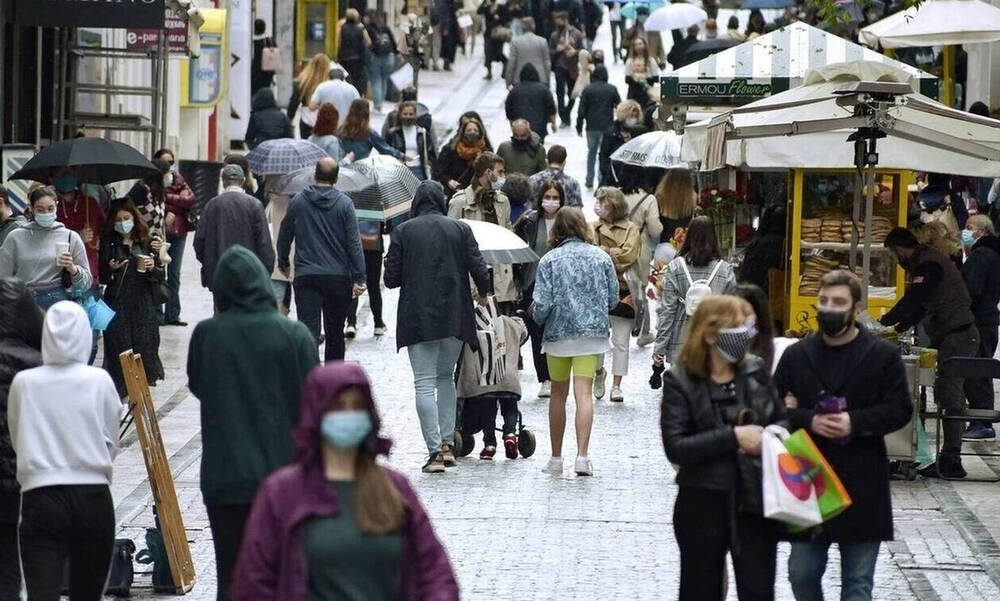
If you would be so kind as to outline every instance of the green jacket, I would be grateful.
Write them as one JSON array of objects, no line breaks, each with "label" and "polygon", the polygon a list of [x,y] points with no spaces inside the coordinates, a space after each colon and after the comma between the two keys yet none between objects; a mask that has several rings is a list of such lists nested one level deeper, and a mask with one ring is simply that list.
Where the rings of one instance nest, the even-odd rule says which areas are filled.
[{"label": "green jacket", "polygon": [[304,325],[279,315],[266,268],[250,250],[237,245],[224,252],[216,268],[213,287],[217,314],[197,324],[190,342],[187,367],[190,391],[200,400],[202,445],[201,488],[205,504],[251,504],[261,481],[273,471],[291,462],[293,455],[292,431],[299,419],[300,389],[308,373],[319,361],[313,338]]}]

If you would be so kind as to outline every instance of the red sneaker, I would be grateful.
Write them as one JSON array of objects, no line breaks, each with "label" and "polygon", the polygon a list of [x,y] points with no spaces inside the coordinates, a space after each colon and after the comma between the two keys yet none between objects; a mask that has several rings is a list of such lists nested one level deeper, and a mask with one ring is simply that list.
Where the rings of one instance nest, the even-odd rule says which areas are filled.
[{"label": "red sneaker", "polygon": [[507,434],[503,436],[503,441],[505,449],[505,454],[508,459],[516,459],[518,456],[518,445],[517,436],[514,434]]},{"label": "red sneaker", "polygon": [[480,453],[480,460],[491,460],[494,458],[496,451],[496,446],[485,446]]}]

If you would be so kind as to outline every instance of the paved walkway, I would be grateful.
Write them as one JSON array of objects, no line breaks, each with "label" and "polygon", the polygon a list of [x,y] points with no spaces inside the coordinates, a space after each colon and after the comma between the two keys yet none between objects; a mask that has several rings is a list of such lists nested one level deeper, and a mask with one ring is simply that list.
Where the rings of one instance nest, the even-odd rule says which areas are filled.
[{"label": "paved walkway", "polygon": [[[412,378],[405,352],[396,353],[394,335],[372,339],[372,319],[363,300],[358,339],[348,346],[347,359],[360,362],[375,377],[374,389],[388,434],[396,441],[390,464],[413,480],[458,573],[464,599],[594,600],[599,599],[676,599],[679,565],[672,527],[673,471],[663,454],[658,425],[659,395],[647,387],[648,351],[632,348],[632,374],[624,380],[625,403],[597,402],[592,452],[596,474],[594,478],[552,477],[540,473],[548,452],[547,404],[535,397],[537,389],[528,350],[522,380],[525,393],[521,406],[525,423],[538,437],[539,449],[534,458],[480,462],[477,450],[446,475],[425,475],[418,471],[425,453],[413,405]],[[892,483],[898,540],[883,548],[878,564],[875,599],[891,600],[1000,599],[1000,502],[997,485],[922,481]],[[187,392],[184,370],[190,328],[162,328],[161,354],[168,378],[153,390],[199,579],[188,599],[209,600],[215,597],[214,559],[206,515],[199,491],[200,434],[198,401]],[[421,74],[421,99],[442,124],[453,125],[464,110],[477,109],[487,122],[494,145],[510,135],[502,111],[504,93],[502,81],[483,81],[480,60],[459,58],[449,79],[443,72]],[[116,460],[113,490],[121,536],[132,537],[142,549],[144,529],[152,525],[151,500],[141,453],[132,436],[126,439],[127,450]],[[189,246],[183,270],[183,318],[193,323],[212,314],[211,297],[197,285],[198,265]],[[570,148],[570,173],[582,178],[586,143],[565,128],[548,140]],[[792,599],[785,573],[786,545],[780,548],[777,599]],[[838,562],[833,560],[826,581],[828,599],[838,598]],[[395,325],[396,292],[384,292],[386,317],[391,332]],[[147,575],[139,575],[134,593],[136,599],[154,599]],[[1000,471],[1000,464],[968,462],[978,473]],[[611,81],[622,84],[621,66],[611,66]],[[570,431],[565,456],[572,457],[575,445]]]}]

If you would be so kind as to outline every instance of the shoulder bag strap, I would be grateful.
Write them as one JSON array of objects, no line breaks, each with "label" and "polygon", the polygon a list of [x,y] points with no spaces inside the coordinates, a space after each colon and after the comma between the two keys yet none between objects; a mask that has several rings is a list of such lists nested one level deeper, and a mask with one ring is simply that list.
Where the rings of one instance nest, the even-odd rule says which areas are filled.
[{"label": "shoulder bag strap", "polygon": [[712,281],[717,274],[723,262],[720,258],[716,265],[711,272],[707,282],[710,285]]},{"label": "shoulder bag strap", "polygon": [[690,274],[686,261],[683,257],[679,257],[683,270],[689,283],[689,286],[693,286],[694,282]]}]

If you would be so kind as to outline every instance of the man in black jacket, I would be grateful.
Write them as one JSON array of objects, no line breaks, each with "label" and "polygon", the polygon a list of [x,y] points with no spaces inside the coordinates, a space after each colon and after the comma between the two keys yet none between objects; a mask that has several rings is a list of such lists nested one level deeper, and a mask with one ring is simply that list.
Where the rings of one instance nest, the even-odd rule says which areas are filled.
[{"label": "man in black jacket", "polygon": [[447,203],[442,186],[435,181],[423,181],[415,193],[410,212],[410,219],[394,230],[385,262],[384,282],[387,288],[400,288],[397,323],[397,348],[407,347],[414,378],[417,411],[429,457],[422,471],[429,473],[442,473],[446,466],[456,466],[453,450],[456,409],[454,371],[463,343],[477,348],[476,328],[469,281],[471,275],[483,300],[490,291],[491,281],[488,269],[468,224],[447,216]]},{"label": "man in black jacket", "polygon": [[529,63],[522,68],[520,76],[521,80],[509,92],[505,101],[505,111],[507,119],[512,122],[518,119],[525,119],[530,123],[532,131],[539,135],[540,140],[543,144],[546,136],[546,123],[551,124],[552,132],[556,132],[556,102],[549,87],[545,84],[540,83],[538,73],[533,64]]},{"label": "man in black jacket", "polygon": [[[602,65],[598,65],[594,70],[591,77],[593,82],[585,88],[581,94],[576,127],[578,135],[583,136],[584,123],[586,123],[586,134],[588,149],[585,185],[589,190],[593,187],[596,164],[604,133],[610,129],[613,122],[615,109],[622,100],[616,87],[608,83],[608,74],[606,68]],[[602,186],[604,182],[599,179],[598,184]]]},{"label": "man in black jacket", "polygon": [[[898,331],[904,331],[921,322],[929,338],[931,347],[938,349],[938,364],[952,357],[975,357],[979,348],[979,338],[971,308],[971,300],[960,272],[951,259],[930,247],[919,244],[915,236],[905,228],[895,228],[886,236],[885,245],[909,275],[911,283],[903,297],[878,321],[887,326],[895,326]],[[943,425],[944,441],[936,463],[921,470],[921,474],[928,477],[943,476],[951,478],[963,478],[967,474],[962,467],[960,453],[963,427],[959,421],[946,421]],[[934,400],[938,406],[950,410],[960,410],[964,407],[963,378],[939,377],[934,382]]]},{"label": "man in black jacket", "polygon": [[272,241],[263,206],[257,199],[245,193],[243,189],[244,173],[240,165],[227,165],[222,169],[221,176],[224,192],[208,201],[200,217],[193,244],[197,259],[202,263],[201,280],[204,287],[213,290],[216,266],[223,253],[231,246],[241,245],[252,251],[261,261],[269,273],[273,270],[275,259]]},{"label": "man in black jacket", "polygon": [[[962,267],[961,272],[971,299],[971,307],[979,337],[979,357],[993,358],[997,346],[1000,315],[998,308],[1000,301],[1000,240],[996,237],[991,219],[982,213],[969,217],[962,233],[963,245],[971,247],[968,257]],[[971,409],[993,410],[995,405],[992,379],[970,379],[965,381],[965,392]],[[963,436],[963,440],[992,440],[996,437],[994,429],[989,422],[971,422],[968,429]]]},{"label": "man in black jacket", "polygon": [[272,89],[267,86],[257,91],[252,98],[251,112],[245,137],[246,146],[252,150],[265,141],[274,139],[289,138],[293,137],[291,122],[286,115],[277,105]]},{"label": "man in black jacket", "polygon": [[315,185],[306,188],[292,199],[281,226],[277,242],[278,267],[287,277],[290,272],[290,251],[293,240],[295,244],[295,274],[293,283],[298,317],[309,329],[319,345],[321,313],[326,333],[325,361],[342,361],[345,353],[344,325],[351,308],[351,301],[365,291],[366,271],[358,224],[352,200],[335,187],[340,169],[333,158],[323,158],[317,162],[315,170]]},{"label": "man in black jacket", "polygon": [[511,124],[511,138],[501,143],[496,154],[503,159],[508,174],[519,173],[526,176],[530,176],[539,171],[544,170],[547,166],[546,151],[538,135],[531,130],[529,122],[524,119],[515,119]]},{"label": "man in black jacket", "polygon": [[[863,309],[859,279],[847,270],[835,270],[820,279],[817,320],[821,330],[785,350],[774,376],[775,385],[789,407],[790,429],[806,428],[849,492],[854,503],[846,510],[809,533],[807,542],[793,542],[789,563],[789,578],[796,600],[823,599],[821,582],[830,545],[837,542],[841,558],[842,598],[856,600],[871,599],[875,565],[881,541],[893,539],[893,528],[888,465],[884,436],[904,426],[911,419],[912,407],[904,366],[897,350],[856,324]],[[847,407],[834,413],[828,408],[838,396]]]}]

